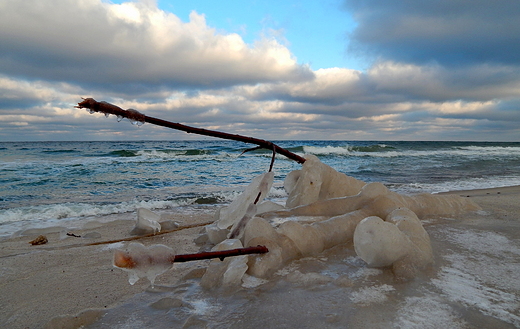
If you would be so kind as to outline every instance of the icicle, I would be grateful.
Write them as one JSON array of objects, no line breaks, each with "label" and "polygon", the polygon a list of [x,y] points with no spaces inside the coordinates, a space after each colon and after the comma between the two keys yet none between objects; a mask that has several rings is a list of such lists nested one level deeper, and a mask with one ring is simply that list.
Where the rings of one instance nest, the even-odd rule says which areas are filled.
[{"label": "icicle", "polygon": [[144,124],[145,122],[145,116],[136,110],[134,109],[129,109],[127,110],[128,118],[134,126],[135,125],[140,126]]}]

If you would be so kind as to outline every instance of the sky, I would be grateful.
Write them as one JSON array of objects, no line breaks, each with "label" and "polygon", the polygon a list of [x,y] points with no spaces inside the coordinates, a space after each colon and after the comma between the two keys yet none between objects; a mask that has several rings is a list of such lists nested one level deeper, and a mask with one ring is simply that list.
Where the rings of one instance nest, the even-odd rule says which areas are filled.
[{"label": "sky", "polygon": [[218,1],[208,0],[181,1],[171,0],[112,1],[96,0],[0,0],[0,141],[178,140],[202,137],[147,124],[139,127],[73,107],[85,97],[110,102],[125,109],[133,108],[147,115],[188,125],[271,140],[381,140],[520,141],[520,0],[466,0],[404,1],[370,0],[277,1],[267,0]]}]

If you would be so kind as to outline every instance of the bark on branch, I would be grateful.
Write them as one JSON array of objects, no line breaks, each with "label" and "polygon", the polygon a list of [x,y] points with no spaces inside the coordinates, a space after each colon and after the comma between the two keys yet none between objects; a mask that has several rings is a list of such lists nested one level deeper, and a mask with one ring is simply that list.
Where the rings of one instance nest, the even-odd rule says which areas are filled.
[{"label": "bark on branch", "polygon": [[[177,255],[167,258],[167,263],[184,262],[193,261],[197,260],[218,258],[222,261],[227,257],[254,254],[261,254],[269,252],[268,247],[259,245],[255,247],[239,248],[230,250],[216,251],[204,252],[193,254],[187,254]],[[132,269],[138,267],[143,260],[142,257],[133,257],[132,254],[118,250],[114,257],[114,265],[117,267],[127,269]],[[146,259],[146,263],[150,262],[154,256],[150,254]]]},{"label": "bark on branch", "polygon": [[184,262],[197,260],[217,258],[224,261],[224,258],[232,256],[237,256],[251,254],[262,254],[268,252],[268,248],[265,246],[258,245],[260,246],[253,247],[239,248],[230,250],[218,251],[203,252],[194,254],[175,255],[172,261],[175,262]]},{"label": "bark on branch", "polygon": [[86,98],[75,107],[89,109],[91,113],[98,112],[106,114],[112,114],[122,118],[126,118],[139,123],[143,123],[145,122],[169,128],[196,134],[231,140],[243,142],[257,145],[261,147],[283,155],[290,159],[295,161],[301,164],[305,162],[305,158],[291,152],[269,141],[240,135],[193,127],[185,125],[179,123],[175,123],[152,117],[142,114],[134,109],[125,110],[115,105],[103,101],[99,102],[91,98]]}]

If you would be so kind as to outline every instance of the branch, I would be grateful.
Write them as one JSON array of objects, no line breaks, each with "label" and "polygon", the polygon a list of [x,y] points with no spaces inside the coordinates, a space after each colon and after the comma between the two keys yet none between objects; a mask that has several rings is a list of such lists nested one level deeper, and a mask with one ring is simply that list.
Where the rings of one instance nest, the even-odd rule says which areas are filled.
[{"label": "branch", "polygon": [[106,102],[99,102],[91,98],[86,98],[75,107],[89,109],[90,113],[99,112],[103,113],[106,115],[112,114],[122,118],[127,118],[134,122],[141,123],[145,122],[169,128],[196,134],[231,140],[258,145],[263,148],[270,150],[283,155],[290,159],[302,164],[306,161],[304,158],[285,149],[280,147],[269,141],[239,135],[188,126],[179,123],[175,123],[144,115],[133,109],[124,110],[117,106]]},{"label": "branch", "polygon": [[[218,258],[223,261],[225,257],[253,254],[261,254],[266,253],[269,251],[267,247],[258,245],[259,246],[253,247],[240,248],[229,250],[204,252],[192,254],[175,255],[163,260],[162,260],[155,258],[156,262],[166,261],[166,263],[185,262],[206,259]],[[145,256],[146,261],[144,263],[142,257],[136,257],[129,253],[117,249],[114,258],[114,266],[125,269],[132,269],[140,266],[147,265],[158,255],[148,254]]]},{"label": "branch", "polygon": [[218,251],[203,252],[194,254],[175,255],[173,262],[184,262],[205,259],[219,258],[222,261],[226,257],[243,255],[252,254],[262,254],[268,252],[268,248],[264,246],[260,246],[253,247],[239,248],[230,250]]}]

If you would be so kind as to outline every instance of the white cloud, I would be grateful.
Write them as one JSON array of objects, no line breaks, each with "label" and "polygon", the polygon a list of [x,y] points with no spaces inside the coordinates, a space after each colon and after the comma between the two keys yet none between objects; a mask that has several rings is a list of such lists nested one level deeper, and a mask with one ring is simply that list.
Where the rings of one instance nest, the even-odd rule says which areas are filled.
[{"label": "white cloud", "polygon": [[[337,67],[311,71],[306,65],[300,65],[281,39],[266,35],[249,45],[237,34],[218,31],[207,24],[204,14],[192,12],[187,23],[175,15],[158,9],[154,1],[116,4],[92,0],[68,0],[28,1],[4,0],[0,4],[0,119],[3,123],[0,132],[1,140],[32,139],[147,139],[198,138],[147,125],[139,129],[111,118],[106,120],[73,107],[83,96],[111,102],[125,108],[134,108],[149,115],[176,122],[269,139],[470,139],[517,140],[520,133],[518,126],[520,103],[520,67],[510,63],[483,61],[460,66],[445,66],[438,62],[407,61],[381,56],[365,71]],[[407,15],[398,27],[417,23]]]},{"label": "white cloud", "polygon": [[0,5],[0,41],[3,55],[0,59],[0,69],[4,72],[32,78],[74,82],[95,89],[117,90],[123,94],[137,91],[136,84],[144,89],[164,86],[181,88],[196,87],[204,88],[237,84],[276,81],[295,81],[313,77],[308,67],[299,65],[288,49],[273,38],[260,39],[253,45],[246,44],[238,34],[222,34],[207,25],[204,15],[192,11],[189,22],[182,22],[176,15],[159,10],[156,6],[138,2],[118,4],[105,3],[98,0],[51,0],[45,1],[29,0],[25,1],[7,0]]}]

